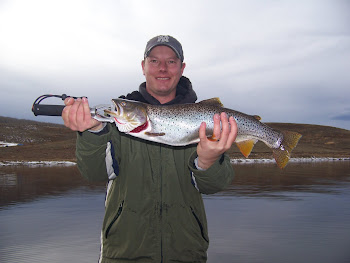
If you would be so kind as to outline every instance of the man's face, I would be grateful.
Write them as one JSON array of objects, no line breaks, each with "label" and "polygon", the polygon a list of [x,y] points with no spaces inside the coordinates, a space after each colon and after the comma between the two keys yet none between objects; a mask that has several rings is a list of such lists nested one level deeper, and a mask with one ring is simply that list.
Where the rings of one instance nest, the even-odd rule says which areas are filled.
[{"label": "man's face", "polygon": [[146,79],[146,90],[154,97],[158,99],[161,103],[165,103],[175,98],[176,94],[176,87],[181,77],[185,67],[185,63],[181,63],[181,61],[176,55],[174,51],[170,48],[166,46],[157,46],[151,50],[149,55],[142,63],[142,69]]}]

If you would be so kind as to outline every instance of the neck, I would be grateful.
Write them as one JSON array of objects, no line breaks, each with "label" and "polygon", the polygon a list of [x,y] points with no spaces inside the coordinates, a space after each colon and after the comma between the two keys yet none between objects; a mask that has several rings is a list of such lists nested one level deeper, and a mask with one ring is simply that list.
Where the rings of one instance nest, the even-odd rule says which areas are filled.
[{"label": "neck", "polygon": [[147,87],[146,86],[146,90],[148,94],[149,94],[160,102],[160,104],[164,104],[169,102],[175,99],[176,95],[176,90],[175,90],[169,94],[158,94],[151,92],[147,89]]},{"label": "neck", "polygon": [[162,104],[168,103],[169,102],[173,100],[174,98],[175,100],[175,94],[170,96],[157,96],[150,94],[155,98]]}]

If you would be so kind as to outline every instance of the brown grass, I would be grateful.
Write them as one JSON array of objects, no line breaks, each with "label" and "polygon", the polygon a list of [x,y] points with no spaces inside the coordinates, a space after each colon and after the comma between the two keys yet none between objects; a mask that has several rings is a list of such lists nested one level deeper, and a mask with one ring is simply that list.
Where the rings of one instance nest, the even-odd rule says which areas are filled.
[{"label": "brown grass", "polygon": [[24,144],[21,146],[0,148],[0,161],[64,161],[75,161],[75,151],[76,133],[70,130],[62,125],[56,124],[39,122],[9,118],[5,117],[0,117],[0,124],[1,128],[0,141],[3,141]]},{"label": "brown grass", "polygon": [[[0,161],[61,161],[65,160],[70,161],[75,161],[75,151],[76,133],[70,130],[62,125],[9,118],[0,116],[0,126],[1,128],[0,141],[3,141],[24,144],[21,146],[0,148]],[[297,146],[293,152],[292,157],[350,157],[350,131],[343,129],[326,126],[303,124],[279,123],[267,123],[270,127],[281,130],[287,130],[299,132],[303,135]],[[255,146],[249,158],[272,158],[272,152],[264,143],[258,142]],[[241,158],[244,156],[238,151],[237,147],[234,147],[228,152],[232,158]]]}]

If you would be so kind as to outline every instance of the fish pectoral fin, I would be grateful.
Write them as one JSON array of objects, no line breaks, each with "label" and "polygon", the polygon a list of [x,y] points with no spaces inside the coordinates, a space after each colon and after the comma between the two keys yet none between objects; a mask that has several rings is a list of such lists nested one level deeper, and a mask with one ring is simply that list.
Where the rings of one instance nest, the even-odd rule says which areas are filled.
[{"label": "fish pectoral fin", "polygon": [[244,141],[240,142],[236,142],[237,146],[242,154],[243,154],[247,159],[250,154],[254,146],[257,141],[258,140],[253,139]]},{"label": "fish pectoral fin", "polygon": [[219,140],[220,139],[213,135],[209,137],[206,138],[210,141],[215,142]]},{"label": "fish pectoral fin", "polygon": [[214,133],[213,132],[212,136],[208,136],[207,139],[211,141],[215,142],[219,140],[219,137]]},{"label": "fish pectoral fin", "polygon": [[156,133],[146,132],[144,133],[148,136],[155,137],[159,136],[163,136],[166,134],[164,133]]}]

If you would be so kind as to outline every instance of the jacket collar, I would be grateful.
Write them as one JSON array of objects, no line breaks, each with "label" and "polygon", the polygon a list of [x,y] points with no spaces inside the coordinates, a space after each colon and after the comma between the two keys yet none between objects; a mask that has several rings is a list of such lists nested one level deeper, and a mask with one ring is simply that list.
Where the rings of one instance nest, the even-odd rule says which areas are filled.
[{"label": "jacket collar", "polygon": [[[180,104],[189,103],[193,103],[197,100],[197,96],[195,92],[192,87],[192,85],[190,81],[187,77],[182,76],[179,81],[178,85],[177,86],[176,96],[173,100],[169,102],[164,104],[165,105]],[[161,103],[155,98],[146,91],[146,81],[139,86],[139,92],[147,103],[154,105],[160,105]]]}]

